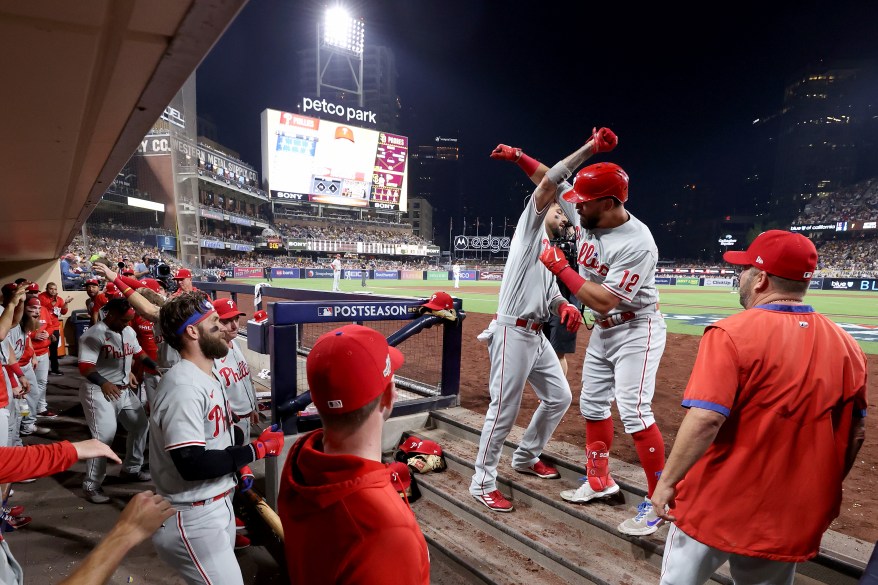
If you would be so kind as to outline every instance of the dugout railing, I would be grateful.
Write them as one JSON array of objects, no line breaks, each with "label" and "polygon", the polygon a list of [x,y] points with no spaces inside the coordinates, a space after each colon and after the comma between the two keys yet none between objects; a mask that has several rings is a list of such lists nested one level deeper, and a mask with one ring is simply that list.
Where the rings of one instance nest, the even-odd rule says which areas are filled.
[{"label": "dugout railing", "polygon": [[[304,363],[313,343],[319,335],[345,324],[354,323],[370,326],[382,332],[390,345],[400,348],[407,360],[395,377],[399,396],[391,416],[401,416],[459,405],[460,374],[463,322],[466,316],[460,299],[453,299],[458,320],[454,321],[423,313],[422,305],[427,299],[379,295],[320,291],[260,286],[258,299],[254,285],[204,282],[195,282],[195,286],[213,298],[230,297],[248,318],[247,328],[241,330],[249,349],[269,356],[272,423],[281,422],[287,435],[320,427],[318,415],[300,413],[309,404]],[[251,319],[257,307],[254,299],[262,301],[257,305],[268,312],[268,321],[259,325]]]}]

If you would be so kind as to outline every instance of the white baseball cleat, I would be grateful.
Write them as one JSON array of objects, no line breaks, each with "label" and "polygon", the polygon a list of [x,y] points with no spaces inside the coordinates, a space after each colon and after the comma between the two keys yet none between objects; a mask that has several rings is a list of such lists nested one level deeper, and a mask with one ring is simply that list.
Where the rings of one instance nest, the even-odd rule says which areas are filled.
[{"label": "white baseball cleat", "polygon": [[584,503],[596,499],[604,498],[620,492],[620,487],[608,476],[606,476],[606,487],[601,490],[594,490],[586,478],[583,483],[577,490],[565,490],[560,493],[561,497],[566,501],[574,503]]},{"label": "white baseball cleat", "polygon": [[634,536],[643,536],[651,534],[655,532],[664,524],[664,520],[655,513],[653,506],[649,499],[645,498],[643,502],[639,504],[637,515],[633,518],[626,520],[619,525],[618,529],[621,533]]}]

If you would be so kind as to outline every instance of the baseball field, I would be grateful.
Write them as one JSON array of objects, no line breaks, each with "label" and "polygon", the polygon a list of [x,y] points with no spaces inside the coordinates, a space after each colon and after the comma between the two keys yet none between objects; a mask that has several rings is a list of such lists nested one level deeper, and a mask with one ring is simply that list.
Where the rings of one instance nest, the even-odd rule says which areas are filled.
[{"label": "baseball field", "polygon": [[[669,331],[666,348],[658,371],[653,410],[668,449],[672,446],[685,411],[680,404],[697,352],[701,335],[706,325],[740,310],[738,293],[727,288],[671,286],[660,288],[661,306]],[[476,335],[487,326],[496,310],[499,282],[463,282],[456,291],[450,281],[368,281],[365,289],[359,280],[341,280],[342,291],[426,298],[439,289],[463,299],[468,316],[464,324],[460,395],[461,406],[484,415],[489,402],[488,381],[490,364],[485,346],[476,341]],[[867,420],[866,439],[855,465],[846,481],[840,517],[832,524],[831,529],[872,542],[878,539],[878,516],[872,513],[878,509],[878,479],[874,462],[878,460],[878,417],[870,416]],[[817,310],[831,318],[855,337],[869,356],[868,392],[870,408],[874,410],[878,391],[878,304],[878,294],[865,292],[811,291],[806,298]],[[568,358],[573,403],[554,434],[554,438],[575,445],[583,443],[584,426],[578,407],[582,361],[591,332],[583,327],[578,335],[576,353]],[[623,433],[617,410],[613,409],[615,428],[613,456],[633,464],[638,461],[632,439]],[[332,279],[276,279],[270,284],[279,287],[331,290]],[[539,403],[534,393],[525,391],[516,425],[526,426]],[[236,279],[238,283],[257,284],[262,279]],[[242,300],[242,310],[251,310],[252,304]]]},{"label": "baseball field", "polygon": [[[662,311],[666,318],[669,332],[700,336],[706,325],[741,310],[737,292],[723,287],[713,288],[693,286],[659,286]],[[878,294],[866,292],[824,291],[809,291],[807,301],[818,311],[826,315],[854,336],[867,354],[878,354]],[[460,289],[454,290],[451,281],[383,280],[369,280],[363,289],[360,280],[341,280],[341,289],[346,292],[363,292],[376,294],[427,297],[437,290],[443,290],[463,300],[463,306],[468,313],[496,313],[499,283],[479,281],[461,283]],[[332,279],[276,279],[270,284],[280,287],[331,291]],[[260,279],[237,279],[233,282],[256,284],[264,281]]]}]

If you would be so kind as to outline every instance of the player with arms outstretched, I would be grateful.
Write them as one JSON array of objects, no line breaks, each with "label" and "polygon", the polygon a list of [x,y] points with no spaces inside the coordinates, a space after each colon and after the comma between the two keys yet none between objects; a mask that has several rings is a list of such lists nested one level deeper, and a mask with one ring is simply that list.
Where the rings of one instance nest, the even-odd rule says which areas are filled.
[{"label": "player with arms outstretched", "polygon": [[548,479],[560,477],[557,470],[540,460],[541,453],[569,406],[572,398],[569,386],[557,356],[541,330],[551,313],[559,315],[564,325],[571,331],[577,330],[583,320],[579,311],[563,298],[553,277],[540,266],[538,257],[550,245],[543,222],[556,200],[557,186],[570,176],[569,169],[578,167],[593,154],[591,142],[549,170],[528,199],[518,223],[510,248],[499,296],[498,313],[480,339],[487,340],[491,363],[490,384],[491,402],[487,411],[470,490],[476,499],[493,511],[510,512],[514,508],[496,487],[497,468],[503,444],[517,417],[525,383],[530,382],[541,401],[513,457],[512,464],[516,471]]},{"label": "player with arms outstretched", "polygon": [[[631,434],[647,479],[648,495],[652,494],[665,463],[663,439],[654,419],[651,407],[657,370],[665,345],[666,327],[658,307],[659,296],[655,286],[655,269],[658,258],[657,248],[649,229],[626,209],[629,178],[622,168],[612,163],[598,163],[579,170],[572,185],[564,184],[559,202],[567,215],[578,214],[580,221],[577,242],[579,271],[573,270],[561,251],[553,247],[544,251],[540,259],[593,313],[596,325],[591,335],[584,362],[580,410],[586,421],[587,480],[576,490],[565,490],[561,495],[565,500],[582,503],[614,494],[620,490],[609,474],[609,452],[615,435],[609,406],[615,399],[626,433]],[[662,523],[647,498],[640,505],[636,516],[620,524],[619,531],[631,535],[644,535],[654,533]],[[516,162],[535,183],[539,184],[549,169],[516,148],[498,145],[494,157]],[[613,148],[618,140],[608,129],[600,129],[589,142],[598,152]]]}]

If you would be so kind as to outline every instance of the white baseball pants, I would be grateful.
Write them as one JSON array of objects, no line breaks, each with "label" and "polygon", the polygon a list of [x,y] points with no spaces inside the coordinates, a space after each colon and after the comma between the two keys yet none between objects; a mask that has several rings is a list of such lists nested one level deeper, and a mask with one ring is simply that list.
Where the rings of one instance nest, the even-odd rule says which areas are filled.
[{"label": "white baseball pants", "polygon": [[710,547],[690,537],[675,525],[671,524],[664,550],[660,585],[699,585],[705,583],[716,570],[728,560],[734,585],[793,585],[795,575],[796,563],[775,561],[766,559],[733,554]]},{"label": "white baseball pants", "polygon": [[494,322],[491,326],[495,329],[488,346],[491,363],[490,380],[491,402],[487,411],[469,493],[476,495],[488,494],[496,489],[497,468],[504,442],[516,421],[526,381],[530,383],[541,402],[535,412],[518,448],[513,454],[512,463],[514,467],[524,468],[535,464],[570,405],[572,398],[570,389],[557,356],[549,342],[541,332],[530,331],[520,327],[499,325]]}]

